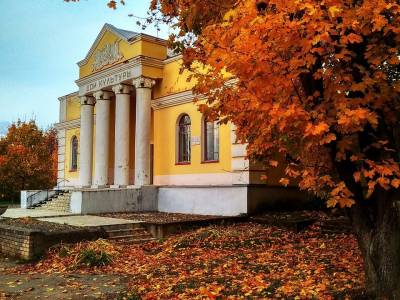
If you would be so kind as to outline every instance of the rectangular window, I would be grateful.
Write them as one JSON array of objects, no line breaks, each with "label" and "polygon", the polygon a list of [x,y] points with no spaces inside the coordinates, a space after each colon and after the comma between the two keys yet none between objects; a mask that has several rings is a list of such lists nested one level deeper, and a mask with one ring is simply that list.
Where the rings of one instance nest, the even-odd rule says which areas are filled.
[{"label": "rectangular window", "polygon": [[204,124],[204,161],[219,161],[219,124],[216,122],[209,122],[205,121]]},{"label": "rectangular window", "polygon": [[184,115],[180,120],[178,126],[178,163],[189,163],[191,159],[191,121],[189,116],[188,115]]}]

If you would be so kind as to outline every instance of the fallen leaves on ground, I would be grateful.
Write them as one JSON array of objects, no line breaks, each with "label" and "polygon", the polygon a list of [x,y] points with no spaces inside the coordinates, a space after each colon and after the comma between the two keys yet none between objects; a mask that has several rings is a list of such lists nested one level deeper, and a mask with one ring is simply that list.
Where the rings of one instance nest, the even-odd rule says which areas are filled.
[{"label": "fallen leaves on ground", "polygon": [[182,223],[186,222],[207,221],[214,221],[226,219],[225,217],[217,216],[198,215],[190,214],[175,213],[153,212],[122,212],[117,213],[107,213],[99,214],[99,216],[106,217],[139,221],[152,223],[153,224],[162,224],[175,223],[179,222]]},{"label": "fallen leaves on ground", "polygon": [[113,253],[113,260],[109,265],[100,267],[75,266],[76,254],[87,245],[94,244],[82,243],[70,247],[70,255],[60,255],[60,248],[52,249],[44,259],[37,263],[16,268],[13,272],[26,273],[45,273],[124,274],[130,275],[131,292],[143,299],[167,299],[180,298],[203,299],[248,297],[253,298],[279,298],[298,297],[298,299],[317,298],[330,299],[335,294],[362,288],[364,283],[363,266],[361,255],[354,236],[346,234],[322,234],[317,226],[299,233],[268,226],[248,223],[225,226],[213,226],[172,237],[165,241],[153,242],[141,246],[129,245],[119,245],[103,242],[103,247]]}]

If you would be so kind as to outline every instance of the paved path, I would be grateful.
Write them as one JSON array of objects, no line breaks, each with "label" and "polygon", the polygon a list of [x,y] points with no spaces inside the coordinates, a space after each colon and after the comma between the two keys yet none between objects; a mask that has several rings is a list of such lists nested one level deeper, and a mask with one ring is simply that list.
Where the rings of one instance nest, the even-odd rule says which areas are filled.
[{"label": "paved path", "polygon": [[0,274],[0,299],[25,299],[29,300],[36,299],[118,299],[118,294],[126,292],[127,290],[128,277],[117,275],[77,275],[73,274],[69,275],[51,274],[45,275],[41,274],[29,275],[6,275]]},{"label": "paved path", "polygon": [[37,218],[50,217],[63,216],[74,215],[71,213],[55,211],[40,209],[30,209],[14,208],[10,208],[12,209],[7,209],[6,212],[0,217],[13,218],[23,218],[28,217]]},{"label": "paved path", "polygon": [[29,300],[38,299],[114,299],[124,298],[118,295],[126,293],[129,279],[126,275],[90,274],[85,275],[79,274],[71,274],[67,275],[59,274],[7,274],[7,271],[22,263],[5,257],[0,255],[0,300],[7,299],[25,299]]},{"label": "paved path", "polygon": [[75,215],[73,216],[65,216],[45,218],[40,218],[37,220],[42,221],[63,224],[74,226],[85,227],[91,227],[104,226],[115,225],[130,224],[134,224],[143,223],[140,221],[122,219],[103,217],[88,215]]}]

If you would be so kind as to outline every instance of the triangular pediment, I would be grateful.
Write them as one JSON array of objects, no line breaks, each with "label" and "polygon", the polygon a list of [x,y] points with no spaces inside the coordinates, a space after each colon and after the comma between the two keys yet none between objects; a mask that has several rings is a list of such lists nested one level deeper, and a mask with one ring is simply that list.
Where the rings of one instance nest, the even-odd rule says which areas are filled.
[{"label": "triangular pediment", "polygon": [[99,45],[102,40],[107,33],[111,33],[113,35],[118,39],[123,41],[128,42],[140,35],[140,34],[135,32],[121,29],[117,28],[114,26],[110,24],[106,23],[101,30],[91,47],[85,58],[79,62],[78,61],[78,66],[81,67],[88,63],[89,60],[97,49],[99,48]]},{"label": "triangular pediment", "polygon": [[79,80],[113,67],[117,65],[125,63],[137,57],[147,57],[159,60],[164,60],[167,56],[167,41],[141,33],[137,33],[132,31],[117,28],[110,24],[105,24],[101,30],[86,56],[83,60],[78,63],[79,68]]}]

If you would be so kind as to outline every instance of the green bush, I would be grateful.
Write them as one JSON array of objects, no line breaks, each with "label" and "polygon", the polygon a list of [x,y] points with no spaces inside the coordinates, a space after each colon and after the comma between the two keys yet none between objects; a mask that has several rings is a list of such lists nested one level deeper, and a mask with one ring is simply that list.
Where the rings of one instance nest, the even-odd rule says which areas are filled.
[{"label": "green bush", "polygon": [[98,267],[107,265],[111,263],[112,261],[112,256],[106,252],[101,250],[89,249],[82,249],[78,256],[78,264],[83,265],[85,265],[89,267]]}]

